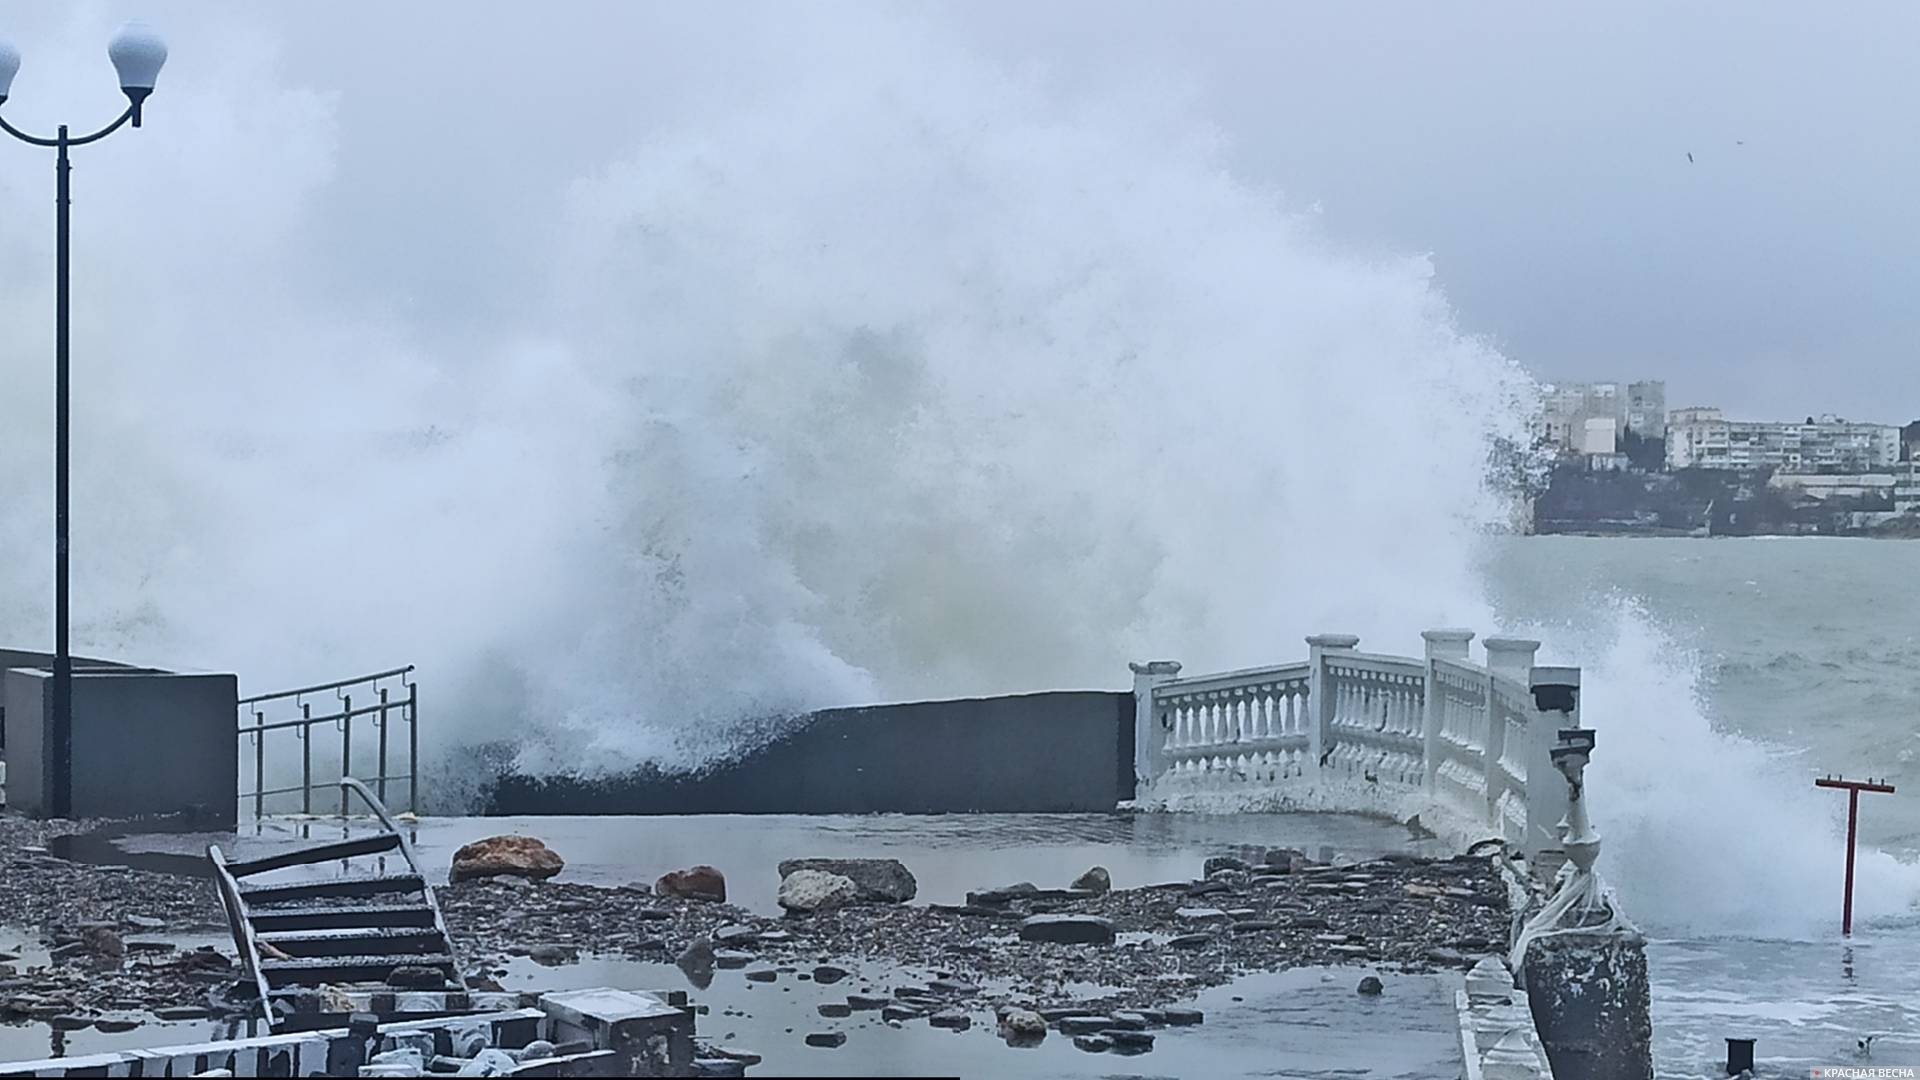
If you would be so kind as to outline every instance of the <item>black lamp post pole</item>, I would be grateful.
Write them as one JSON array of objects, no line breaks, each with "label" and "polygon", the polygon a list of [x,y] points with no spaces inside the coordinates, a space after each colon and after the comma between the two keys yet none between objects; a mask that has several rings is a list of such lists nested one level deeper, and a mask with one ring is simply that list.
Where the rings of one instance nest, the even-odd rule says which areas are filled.
[{"label": "black lamp post pole", "polygon": [[56,148],[56,285],[55,608],[55,652],[52,689],[52,724],[44,754],[46,813],[55,818],[72,816],[72,663],[69,644],[69,532],[70,274],[70,147],[98,141],[130,121],[139,127],[139,101],[134,102],[114,123],[86,137],[70,138],[67,125],[60,125],[56,138],[48,139],[23,133],[0,116],[0,129],[29,144]]}]

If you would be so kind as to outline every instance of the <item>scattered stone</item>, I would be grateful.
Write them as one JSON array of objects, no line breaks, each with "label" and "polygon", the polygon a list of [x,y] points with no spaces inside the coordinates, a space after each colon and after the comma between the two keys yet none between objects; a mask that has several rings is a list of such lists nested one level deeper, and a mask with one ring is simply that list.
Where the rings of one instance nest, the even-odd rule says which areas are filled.
[{"label": "scattered stone", "polygon": [[1073,1045],[1083,1051],[1095,1053],[1104,1052],[1110,1049],[1113,1045],[1111,1040],[1105,1036],[1094,1034],[1079,1035],[1073,1039]]},{"label": "scattered stone", "polygon": [[1232,886],[1227,882],[1219,880],[1207,880],[1192,884],[1185,890],[1190,897],[1200,897],[1219,893],[1232,892]]},{"label": "scattered stone", "polygon": [[1227,920],[1228,916],[1226,912],[1220,909],[1205,907],[1183,907],[1175,910],[1174,918],[1182,922],[1197,923],[1221,922]]},{"label": "scattered stone", "polygon": [[676,960],[677,965],[683,968],[711,967],[715,964],[716,954],[711,941],[705,938],[696,938]]},{"label": "scattered stone", "polygon": [[743,1063],[749,1066],[760,1064],[763,1059],[759,1053],[743,1048],[720,1046],[710,1048],[709,1052],[714,1055]]},{"label": "scattered stone", "polygon": [[1111,945],[1115,939],[1114,923],[1109,919],[1093,916],[1055,915],[1034,915],[1022,921],[1020,931],[1021,940],[1073,944],[1092,944]]},{"label": "scattered stone", "polygon": [[968,892],[966,896],[966,907],[997,907],[1004,906],[1016,899],[1031,898],[1040,892],[1037,886],[1029,882],[1022,882],[994,889],[988,889]]},{"label": "scattered stone", "polygon": [[783,880],[800,871],[817,871],[850,879],[857,886],[859,902],[904,903],[913,899],[917,893],[917,882],[912,873],[897,859],[883,858],[849,859],[819,858],[806,858],[782,861],[777,868]]},{"label": "scattered stone", "polygon": [[126,1013],[107,1013],[94,1018],[94,1027],[104,1033],[118,1033],[133,1030],[141,1026],[144,1020],[138,1015]]},{"label": "scattered stone", "polygon": [[1147,1031],[1115,1028],[1102,1031],[1099,1035],[1108,1039],[1114,1048],[1135,1051],[1151,1050],[1155,1041],[1155,1036]]},{"label": "scattered stone", "polygon": [[779,974],[772,968],[762,968],[746,971],[745,978],[749,981],[755,982],[770,983],[777,980]]},{"label": "scattered stone", "polygon": [[800,869],[784,877],[779,887],[777,899],[781,907],[791,912],[808,913],[833,910],[855,902],[860,896],[860,889],[854,880],[845,876],[812,869]]},{"label": "scattered stone", "polygon": [[76,1014],[59,1014],[48,1019],[49,1025],[57,1030],[67,1031],[83,1029],[93,1025],[94,1019],[88,1016]]},{"label": "scattered stone", "polygon": [[1028,1009],[1009,1009],[1000,1019],[1000,1026],[1009,1038],[1038,1041],[1044,1038],[1048,1030],[1047,1021],[1039,1014]]},{"label": "scattered stone", "polygon": [[93,925],[82,930],[79,937],[79,942],[87,952],[103,957],[117,959],[126,956],[126,947],[120,935],[110,927],[102,925]]},{"label": "scattered stone", "polygon": [[1061,1018],[1056,1025],[1062,1033],[1071,1035],[1095,1033],[1113,1026],[1113,1018],[1103,1015],[1080,1015]]},{"label": "scattered stone", "polygon": [[718,928],[712,935],[713,942],[723,945],[738,945],[752,943],[758,940],[761,936],[759,931],[753,927],[739,924],[731,924]]},{"label": "scattered stone", "polygon": [[1170,1026],[1190,1026],[1202,1024],[1205,1014],[1198,1008],[1168,1006],[1159,1009],[1163,1022]]},{"label": "scattered stone", "polygon": [[529,1043],[513,1053],[517,1061],[522,1062],[537,1061],[557,1056],[557,1048],[553,1042],[543,1039],[539,1039]]},{"label": "scattered stone", "polygon": [[179,1006],[159,1008],[151,1011],[157,1019],[164,1021],[186,1021],[206,1019],[210,1014],[210,1010],[203,1006]]},{"label": "scattered stone", "polygon": [[715,951],[714,958],[715,965],[723,969],[737,969],[744,968],[756,958],[754,954],[742,951],[721,949]]},{"label": "scattered stone", "polygon": [[1212,935],[1201,933],[1178,935],[1165,942],[1168,948],[1183,950],[1195,950],[1202,949],[1213,940]]},{"label": "scattered stone", "polygon": [[1117,1011],[1112,1014],[1110,1027],[1114,1029],[1138,1031],[1145,1030],[1149,1025],[1150,1021],[1143,1013],[1132,1011]]},{"label": "scattered stone", "polygon": [[883,1009],[894,1003],[892,998],[869,995],[849,995],[846,1002],[853,1011],[870,1011]]},{"label": "scattered stone", "polygon": [[156,931],[165,929],[167,925],[166,921],[161,919],[138,915],[126,915],[122,919],[128,926],[138,930]]},{"label": "scattered stone", "polygon": [[830,984],[838,982],[847,977],[849,973],[846,969],[829,964],[820,964],[813,968],[812,975],[815,981],[825,984]]},{"label": "scattered stone", "polygon": [[853,1010],[850,1004],[843,1002],[823,1002],[817,1005],[818,1014],[828,1018],[842,1018],[850,1016]]},{"label": "scattered stone", "polygon": [[960,1010],[950,1010],[937,1013],[928,1018],[928,1022],[931,1026],[960,1031],[970,1029],[972,1022],[971,1016],[967,1012]]},{"label": "scattered stone", "polygon": [[979,994],[981,988],[975,985],[954,979],[940,978],[930,982],[927,989],[933,993],[939,995],[967,997]]},{"label": "scattered stone", "polygon": [[1374,976],[1365,976],[1360,982],[1357,989],[1358,993],[1369,996],[1376,996],[1381,994],[1384,988],[1381,980]]},{"label": "scattered stone", "polygon": [[927,1016],[927,1010],[910,1005],[898,1003],[893,1003],[884,1007],[881,1011],[882,1019],[889,1022],[896,1021],[902,1022]]},{"label": "scattered stone", "polygon": [[724,875],[717,869],[709,865],[701,864],[688,869],[669,872],[658,879],[653,887],[656,896],[724,903],[727,895]]},{"label": "scattered stone", "polygon": [[576,947],[562,944],[550,943],[533,946],[528,953],[528,957],[536,963],[548,967],[559,966],[577,961],[578,951]]},{"label": "scattered stone", "polygon": [[831,1031],[810,1033],[805,1036],[805,1044],[812,1047],[829,1048],[837,1048],[844,1045],[847,1040],[846,1032]]},{"label": "scattered stone", "polygon": [[1270,920],[1245,920],[1234,922],[1230,928],[1234,933],[1253,933],[1277,931],[1280,927],[1278,923]]},{"label": "scattered stone", "polygon": [[696,1057],[692,1062],[693,1076],[721,1080],[729,1078],[742,1078],[746,1076],[747,1065],[739,1061],[722,1057]]},{"label": "scattered stone", "polygon": [[1458,950],[1444,947],[1436,947],[1427,950],[1423,955],[1426,960],[1433,963],[1449,966],[1470,966],[1473,961],[1464,953]]},{"label": "scattered stone", "polygon": [[1111,890],[1111,879],[1106,867],[1095,865],[1073,881],[1071,885],[1073,889],[1086,891],[1096,895],[1104,895]]},{"label": "scattered stone", "polygon": [[1053,1007],[1036,1010],[1043,1019],[1049,1022],[1056,1022],[1069,1017],[1097,1015],[1093,1010],[1079,1006],[1067,1006],[1063,1007]]},{"label": "scattered stone", "polygon": [[454,853],[448,881],[453,884],[481,878],[512,877],[538,881],[554,877],[564,868],[564,860],[538,839],[526,836],[502,835],[479,840],[462,846]]}]

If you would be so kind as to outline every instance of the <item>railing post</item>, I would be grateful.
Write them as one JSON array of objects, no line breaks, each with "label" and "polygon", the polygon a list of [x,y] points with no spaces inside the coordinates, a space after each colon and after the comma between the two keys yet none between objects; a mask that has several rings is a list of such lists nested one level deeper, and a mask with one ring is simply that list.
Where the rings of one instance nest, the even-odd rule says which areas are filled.
[{"label": "railing post", "polygon": [[[351,751],[352,747],[351,727],[353,722],[351,699],[351,695],[342,695],[342,755],[341,778],[352,777]],[[343,819],[348,816],[349,802],[347,790],[343,785],[340,796],[340,815]]]},{"label": "railing post", "polygon": [[300,705],[303,723],[296,729],[301,737],[302,747],[302,814],[308,816],[312,813],[311,799],[312,793],[312,729],[311,704],[303,701]]},{"label": "railing post", "polygon": [[1179,661],[1163,661],[1128,664],[1133,674],[1134,726],[1134,769],[1136,780],[1135,799],[1142,798],[1164,769],[1167,732],[1161,726],[1154,694],[1157,687],[1175,678],[1181,669]]},{"label": "railing post", "polygon": [[1539,641],[1491,636],[1483,641],[1487,659],[1488,678],[1483,719],[1487,735],[1483,749],[1488,823],[1497,827],[1501,825],[1499,817],[1499,800],[1507,791],[1498,762],[1505,753],[1506,723],[1499,713],[1495,681],[1502,677],[1523,687],[1527,686],[1533,659],[1539,647]]},{"label": "railing post", "polygon": [[1465,629],[1434,629],[1421,632],[1425,643],[1425,659],[1423,697],[1423,747],[1424,785],[1430,799],[1437,790],[1437,771],[1441,758],[1439,741],[1444,714],[1445,699],[1436,678],[1436,660],[1466,661],[1470,654],[1470,644],[1475,632]]},{"label": "railing post", "polygon": [[388,708],[389,690],[383,687],[378,690],[380,704],[376,720],[378,735],[377,776],[377,794],[384,806],[387,794],[388,750]]},{"label": "railing post", "polygon": [[1569,790],[1565,784],[1554,782],[1558,771],[1551,755],[1562,730],[1579,728],[1579,698],[1581,671],[1576,667],[1532,667],[1528,681],[1536,709],[1528,725],[1528,744],[1524,758],[1527,775],[1527,831],[1523,847],[1529,860],[1538,864],[1541,852],[1559,850],[1563,839],[1562,832],[1569,810]]},{"label": "railing post", "polygon": [[419,814],[418,795],[419,767],[418,760],[418,738],[417,683],[409,683],[405,714],[408,726],[409,752],[409,813]]},{"label": "railing post", "polygon": [[263,712],[256,710],[254,714],[256,722],[254,735],[255,751],[255,768],[256,780],[254,801],[256,822],[264,819],[265,782],[264,777],[264,732],[265,718]]},{"label": "railing post", "polygon": [[1336,707],[1336,699],[1328,667],[1328,657],[1354,651],[1359,641],[1358,636],[1341,634],[1310,635],[1306,640],[1310,650],[1309,708],[1312,720],[1309,729],[1309,751],[1315,770],[1322,769],[1332,750],[1332,728]]}]

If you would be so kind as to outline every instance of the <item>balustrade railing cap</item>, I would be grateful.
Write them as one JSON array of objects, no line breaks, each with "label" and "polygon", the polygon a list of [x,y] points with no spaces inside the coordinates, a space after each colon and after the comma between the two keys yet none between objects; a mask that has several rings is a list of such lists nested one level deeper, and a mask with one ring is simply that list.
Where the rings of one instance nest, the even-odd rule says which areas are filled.
[{"label": "balustrade railing cap", "polygon": [[1166,674],[1170,675],[1179,673],[1183,666],[1179,661],[1167,660],[1143,662],[1129,662],[1129,668],[1135,674]]},{"label": "balustrade railing cap", "polygon": [[1422,638],[1429,642],[1470,642],[1476,634],[1472,629],[1454,628],[1440,628],[1421,631]]},{"label": "balustrade railing cap", "polygon": [[1580,667],[1556,666],[1537,666],[1531,669],[1530,678],[1530,686],[1562,686],[1579,687],[1581,683],[1581,671]]},{"label": "balustrade railing cap", "polygon": [[1348,649],[1356,647],[1360,640],[1357,635],[1343,634],[1321,634],[1307,637],[1305,642],[1311,647],[1329,649]]},{"label": "balustrade railing cap", "polygon": [[1488,637],[1483,640],[1483,646],[1490,652],[1528,652],[1537,651],[1541,644],[1538,640],[1503,637]]}]

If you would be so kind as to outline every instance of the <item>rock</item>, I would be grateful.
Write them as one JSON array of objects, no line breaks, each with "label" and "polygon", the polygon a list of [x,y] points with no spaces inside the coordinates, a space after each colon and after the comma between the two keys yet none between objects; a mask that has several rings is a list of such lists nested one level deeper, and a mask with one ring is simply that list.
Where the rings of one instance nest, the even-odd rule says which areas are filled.
[{"label": "rock", "polygon": [[1228,919],[1227,913],[1221,909],[1205,907],[1184,907],[1175,909],[1174,916],[1179,921],[1191,923],[1203,923],[1222,922]]},{"label": "rock", "polygon": [[1094,866],[1081,875],[1072,882],[1071,888],[1090,892],[1096,895],[1103,895],[1111,891],[1111,880],[1109,872],[1102,866]]},{"label": "rock", "polygon": [[116,959],[126,956],[126,949],[123,939],[113,928],[96,924],[81,931],[79,941],[86,951],[97,956]]},{"label": "rock", "polygon": [[123,917],[123,921],[130,927],[141,930],[156,931],[165,929],[167,925],[166,920],[137,915],[128,915]]},{"label": "rock", "polygon": [[934,979],[930,982],[927,989],[934,994],[940,995],[966,997],[979,994],[981,990],[980,986],[953,979],[943,979]]},{"label": "rock", "polygon": [[497,1049],[483,1049],[452,1075],[459,1076],[482,1077],[511,1075],[518,1064],[508,1052]]},{"label": "rock", "polygon": [[712,938],[719,945],[740,945],[756,942],[760,937],[759,931],[752,927],[739,924],[732,924],[721,927],[713,933]]},{"label": "rock", "polygon": [[1176,936],[1168,940],[1166,944],[1168,948],[1186,950],[1195,950],[1203,948],[1213,940],[1211,935],[1199,933]]},{"label": "rock", "polygon": [[1085,1007],[1075,1006],[1042,1008],[1035,1011],[1045,1020],[1049,1022],[1056,1022],[1068,1017],[1098,1015],[1094,1011]]},{"label": "rock", "polygon": [[1141,1031],[1146,1030],[1150,1022],[1143,1013],[1131,1011],[1117,1011],[1112,1014],[1110,1028],[1120,1030]]},{"label": "rock", "polygon": [[395,968],[388,976],[387,985],[397,988],[410,989],[437,990],[445,988],[447,981],[440,971],[431,967],[410,965]]},{"label": "rock", "polygon": [[1316,915],[1301,915],[1292,918],[1287,925],[1292,929],[1307,929],[1324,930],[1328,928],[1330,924],[1326,918]]},{"label": "rock", "polygon": [[683,968],[689,967],[712,966],[717,958],[711,941],[705,938],[699,938],[694,940],[675,962]]},{"label": "rock", "polygon": [[845,876],[817,870],[800,869],[783,878],[779,887],[777,899],[781,907],[792,912],[812,912],[833,910],[854,902],[859,898],[860,890],[854,880]]},{"label": "rock", "polygon": [[1426,950],[1423,958],[1432,963],[1448,966],[1470,966],[1471,960],[1467,955],[1455,949],[1439,947]]},{"label": "rock", "polygon": [[1207,858],[1203,865],[1203,877],[1209,877],[1222,870],[1245,872],[1251,869],[1250,865],[1244,860],[1230,855],[1220,855]]},{"label": "rock", "polygon": [[881,1018],[886,1021],[905,1021],[920,1018],[927,1015],[926,1010],[906,1004],[895,1003],[885,1006],[881,1011]]},{"label": "rock", "polygon": [[179,1006],[161,1008],[150,1010],[157,1019],[164,1021],[186,1021],[206,1019],[210,1014],[210,1010],[203,1006]]},{"label": "rock", "polygon": [[1230,928],[1233,933],[1252,933],[1277,931],[1280,927],[1277,922],[1266,920],[1244,920],[1234,922]]},{"label": "rock", "polygon": [[911,872],[897,859],[883,858],[841,859],[829,858],[806,858],[782,861],[777,868],[783,880],[801,870],[811,870],[844,877],[853,881],[858,889],[858,900],[862,902],[904,903],[913,899],[917,893],[917,881]]},{"label": "rock", "polygon": [[735,969],[744,968],[756,958],[754,954],[738,950],[721,949],[716,951],[714,961],[717,966],[723,969]]},{"label": "rock", "polygon": [[564,860],[538,839],[526,836],[500,835],[472,842],[459,848],[453,857],[449,878],[451,884],[483,878],[508,877],[532,880],[545,880],[558,874],[564,868]]},{"label": "rock", "polygon": [[78,1030],[92,1026],[94,1019],[88,1016],[77,1014],[59,1014],[48,1019],[48,1025],[55,1029],[63,1031]]},{"label": "rock", "polygon": [[1381,994],[1384,988],[1381,980],[1374,976],[1365,976],[1360,982],[1357,989],[1358,993],[1369,996],[1376,996]]},{"label": "rock", "polygon": [[712,866],[701,864],[685,870],[672,871],[660,877],[654,885],[655,896],[717,902],[725,902],[727,894],[724,875]]},{"label": "rock", "polygon": [[1305,854],[1297,849],[1283,847],[1266,850],[1261,862],[1268,868],[1278,870],[1284,873],[1291,872],[1296,861],[1311,862]]},{"label": "rock", "polygon": [[1043,1039],[1049,1030],[1046,1020],[1037,1013],[1029,1010],[1016,1008],[1008,1011],[1000,1019],[1000,1026],[1009,1038],[1039,1040]]},{"label": "rock", "polygon": [[837,1048],[845,1044],[848,1036],[842,1031],[808,1033],[805,1037],[805,1044],[812,1047],[829,1048]]},{"label": "rock", "polygon": [[850,1004],[843,1002],[822,1002],[816,1007],[819,1015],[829,1018],[842,1018],[850,1016],[853,1010]]},{"label": "rock", "polygon": [[748,981],[770,983],[777,980],[779,974],[772,968],[762,968],[747,971],[744,976]]},{"label": "rock", "polygon": [[894,1003],[892,998],[869,995],[848,995],[847,1002],[852,1011],[868,1011],[879,1010]]},{"label": "rock", "polygon": [[692,1063],[693,1076],[724,1080],[724,1078],[744,1078],[748,1066],[743,1062],[723,1057],[695,1057]]},{"label": "rock", "polygon": [[958,1031],[970,1029],[972,1022],[971,1017],[967,1012],[955,1009],[936,1013],[928,1018],[928,1023],[932,1026]]},{"label": "rock", "polygon": [[118,1033],[133,1030],[141,1026],[143,1022],[142,1017],[134,1013],[118,1012],[103,1014],[95,1018],[94,1025],[96,1029],[104,1033]]},{"label": "rock", "polygon": [[846,969],[828,964],[821,964],[813,968],[812,974],[815,981],[825,984],[835,983],[847,977],[849,973]]},{"label": "rock", "polygon": [[1062,1033],[1071,1035],[1095,1033],[1114,1026],[1112,1018],[1104,1015],[1080,1015],[1065,1017],[1059,1020],[1057,1026]]},{"label": "rock", "polygon": [[710,1053],[716,1056],[740,1062],[749,1066],[760,1064],[763,1059],[759,1053],[744,1048],[721,1046],[710,1047]]},{"label": "rock", "polygon": [[1228,882],[1219,880],[1208,880],[1195,883],[1187,888],[1187,895],[1191,897],[1200,897],[1218,893],[1232,892],[1232,887]]},{"label": "rock", "polygon": [[1158,1010],[1164,1023],[1170,1026],[1190,1026],[1202,1024],[1204,1017],[1202,1010],[1196,1008],[1167,1006]]},{"label": "rock", "polygon": [[1073,1040],[1073,1046],[1083,1051],[1096,1053],[1108,1051],[1113,1045],[1110,1039],[1100,1035],[1092,1034],[1076,1036]]},{"label": "rock", "polygon": [[1020,922],[1020,936],[1022,940],[1068,944],[1092,944],[1111,945],[1115,939],[1114,923],[1109,919],[1091,916],[1059,915],[1034,915]]},{"label": "rock", "polygon": [[997,907],[1004,906],[1016,899],[1030,898],[1040,892],[1037,886],[1029,882],[1022,882],[994,889],[971,891],[966,894],[966,907]]},{"label": "rock", "polygon": [[550,943],[533,946],[528,953],[529,958],[539,965],[552,967],[572,963],[577,960],[578,950],[574,946]]}]

